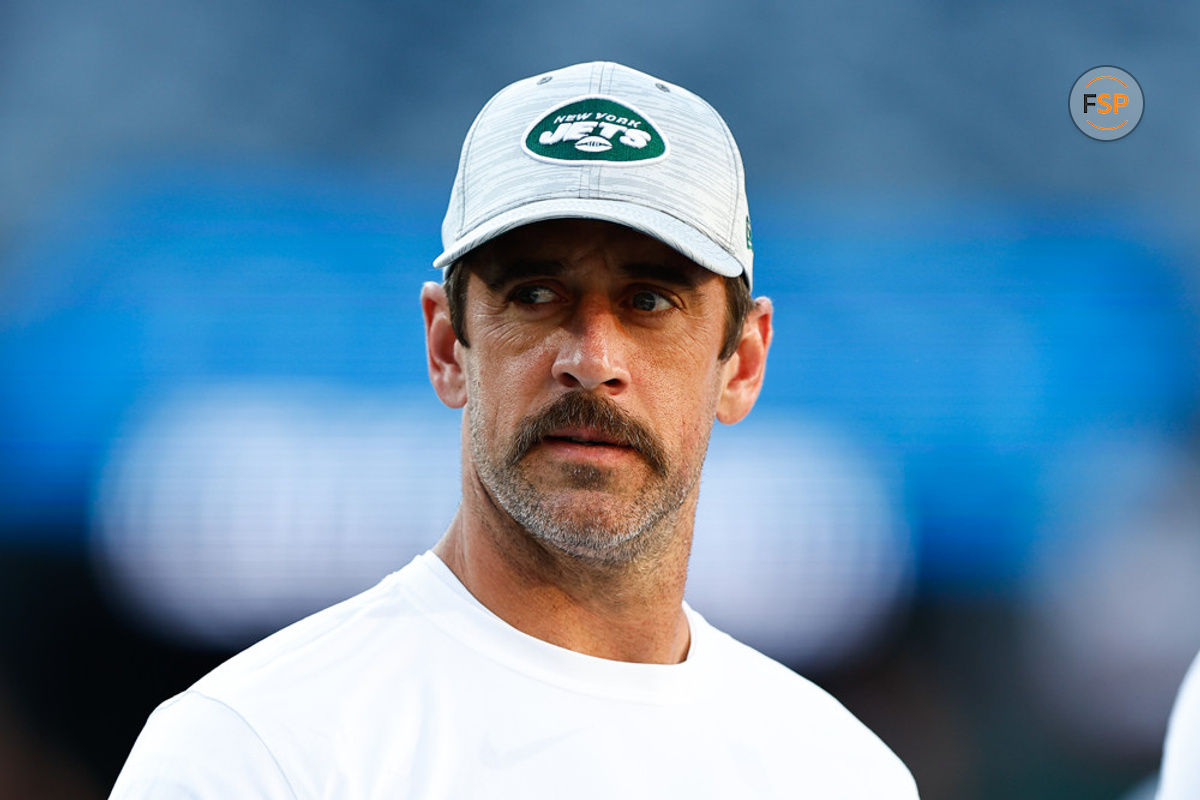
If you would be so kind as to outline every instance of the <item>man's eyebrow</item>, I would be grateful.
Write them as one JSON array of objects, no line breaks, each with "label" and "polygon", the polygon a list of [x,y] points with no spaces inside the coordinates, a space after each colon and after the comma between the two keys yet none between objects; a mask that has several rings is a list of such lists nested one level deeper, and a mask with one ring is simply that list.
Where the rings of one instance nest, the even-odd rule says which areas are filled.
[{"label": "man's eyebrow", "polygon": [[[518,259],[513,261],[501,263],[493,261],[478,268],[479,276],[492,291],[497,291],[512,283],[535,277],[557,277],[566,271],[562,262],[552,260]],[[701,268],[688,268],[660,262],[634,262],[621,266],[620,271],[627,278],[660,282],[687,289],[693,289],[701,282],[703,273]]]},{"label": "man's eyebrow", "polygon": [[688,289],[694,288],[701,282],[703,273],[701,268],[684,268],[660,262],[636,262],[622,266],[622,271],[626,276],[637,279],[643,279],[666,283]]},{"label": "man's eyebrow", "polygon": [[553,277],[561,274],[565,269],[559,261],[546,260],[520,259],[512,262],[502,263],[493,262],[478,270],[481,278],[491,290],[496,291],[511,283],[533,277]]}]

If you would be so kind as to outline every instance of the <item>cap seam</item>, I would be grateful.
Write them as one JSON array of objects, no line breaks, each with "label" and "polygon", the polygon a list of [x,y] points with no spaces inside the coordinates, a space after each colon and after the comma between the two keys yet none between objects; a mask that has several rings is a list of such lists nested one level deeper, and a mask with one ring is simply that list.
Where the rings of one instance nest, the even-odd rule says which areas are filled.
[{"label": "cap seam", "polygon": [[595,67],[590,78],[590,86],[596,86],[591,91],[600,91],[600,87],[603,87],[604,74],[607,63],[605,62],[599,62]]},{"label": "cap seam", "polygon": [[[594,199],[598,175],[598,171],[590,164],[585,164],[581,170],[580,183],[581,199]],[[600,62],[596,84],[595,94],[611,94],[612,80],[615,70],[612,64],[608,62]]]},{"label": "cap seam", "polygon": [[[596,91],[597,94],[611,94],[613,76],[615,75],[615,69],[610,62],[601,62],[599,73],[598,87]],[[598,184],[600,171],[591,164],[586,164],[581,179],[587,182],[583,189],[586,199],[594,199]]]}]

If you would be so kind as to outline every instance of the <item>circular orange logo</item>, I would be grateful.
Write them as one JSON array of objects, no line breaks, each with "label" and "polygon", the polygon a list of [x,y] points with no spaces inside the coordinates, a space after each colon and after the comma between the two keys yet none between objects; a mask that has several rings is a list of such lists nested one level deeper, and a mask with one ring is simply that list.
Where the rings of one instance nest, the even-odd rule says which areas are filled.
[{"label": "circular orange logo", "polygon": [[1140,85],[1127,71],[1111,66],[1099,66],[1086,71],[1075,81],[1069,96],[1069,108],[1072,119],[1079,130],[1091,138],[1103,141],[1110,141],[1122,138],[1130,133],[1139,123],[1143,113],[1144,99]]}]

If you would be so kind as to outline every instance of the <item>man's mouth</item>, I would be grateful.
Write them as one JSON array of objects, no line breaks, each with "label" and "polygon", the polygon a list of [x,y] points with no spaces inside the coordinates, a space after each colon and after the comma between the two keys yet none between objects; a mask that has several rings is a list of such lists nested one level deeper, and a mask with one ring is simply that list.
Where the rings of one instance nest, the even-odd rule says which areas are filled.
[{"label": "man's mouth", "polygon": [[598,431],[582,430],[558,430],[546,435],[544,439],[554,441],[561,441],[590,446],[601,446],[626,448],[630,446],[616,437]]}]

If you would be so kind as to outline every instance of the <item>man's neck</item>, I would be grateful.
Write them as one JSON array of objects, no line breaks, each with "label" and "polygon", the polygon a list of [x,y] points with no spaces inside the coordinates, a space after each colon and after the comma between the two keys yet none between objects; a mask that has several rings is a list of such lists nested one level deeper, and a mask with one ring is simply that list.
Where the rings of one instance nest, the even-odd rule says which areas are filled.
[{"label": "man's neck", "polygon": [[497,506],[480,484],[464,486],[464,500],[452,524],[433,550],[481,603],[515,628],[553,644],[593,656],[641,663],[677,663],[686,658],[690,637],[682,602],[695,508],[695,492],[671,518],[663,520],[658,528],[641,535],[653,537],[655,543],[629,562],[614,565],[573,557],[537,541]]}]

